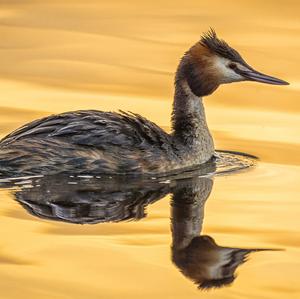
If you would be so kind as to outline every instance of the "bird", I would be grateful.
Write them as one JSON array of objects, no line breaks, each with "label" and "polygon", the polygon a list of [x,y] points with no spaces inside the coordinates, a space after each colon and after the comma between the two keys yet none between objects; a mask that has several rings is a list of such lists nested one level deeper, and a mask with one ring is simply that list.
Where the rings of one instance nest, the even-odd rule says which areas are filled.
[{"label": "bird", "polygon": [[207,125],[203,102],[203,98],[210,95],[222,84],[244,81],[252,81],[277,85],[288,85],[289,83],[280,79],[266,75],[253,69],[242,57],[239,53],[223,40],[219,38],[214,30],[210,29],[184,54],[179,63],[175,76],[175,89],[171,119],[172,129],[170,133],[166,132],[157,125],[139,114],[121,111],[117,112],[107,112],[95,110],[83,110],[61,113],[33,121],[15,130],[0,141],[0,175],[8,176],[67,173],[84,174],[100,174],[157,176],[184,171],[186,169],[194,168],[212,160],[215,156],[214,142]]}]

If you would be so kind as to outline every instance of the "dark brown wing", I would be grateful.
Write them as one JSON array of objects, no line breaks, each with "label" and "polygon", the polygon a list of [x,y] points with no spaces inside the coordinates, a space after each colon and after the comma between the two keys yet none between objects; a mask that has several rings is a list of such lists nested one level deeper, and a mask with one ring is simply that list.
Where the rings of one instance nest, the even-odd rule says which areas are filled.
[{"label": "dark brown wing", "polygon": [[161,172],[168,163],[169,159],[174,154],[170,136],[155,124],[136,114],[123,112],[119,113],[88,110],[71,112],[50,116],[30,123],[16,130],[1,140],[0,145],[0,174],[5,169],[13,170],[17,169],[24,174],[39,173],[56,173],[61,170],[65,172],[88,172],[93,173],[98,171],[106,173],[149,172]]},{"label": "dark brown wing", "polygon": [[84,145],[88,145],[103,148],[106,144],[124,147],[142,145],[146,143],[149,145],[153,144],[160,145],[168,144],[170,140],[168,135],[158,126],[137,114],[121,112],[121,113],[106,112],[90,110],[78,111],[65,113],[51,116],[34,121],[16,130],[1,140],[0,146],[11,144],[16,141],[27,138],[41,138],[45,139],[58,138],[66,139],[73,144]]}]

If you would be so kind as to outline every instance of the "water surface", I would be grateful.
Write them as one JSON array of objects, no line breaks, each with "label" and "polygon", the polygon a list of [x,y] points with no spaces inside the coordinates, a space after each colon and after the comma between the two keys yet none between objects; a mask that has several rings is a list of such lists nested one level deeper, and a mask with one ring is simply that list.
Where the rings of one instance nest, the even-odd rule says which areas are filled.
[{"label": "water surface", "polygon": [[213,134],[217,148],[244,152],[260,157],[257,165],[250,170],[230,175],[215,177],[210,195],[206,202],[201,235],[208,235],[223,247],[242,248],[279,248],[285,251],[264,251],[251,254],[248,261],[237,268],[237,277],[231,285],[206,292],[199,290],[193,280],[182,274],[172,260],[171,210],[170,194],[146,206],[147,214],[135,221],[81,225],[38,218],[28,213],[15,198],[15,190],[1,189],[0,218],[1,241],[0,248],[0,277],[1,297],[6,299],[21,298],[73,298],[181,298],[299,298],[300,255],[299,184],[300,157],[299,50],[299,4],[295,1],[213,1],[151,1],[27,1],[0,1],[0,91],[0,136],[4,135],[26,122],[49,114],[78,109],[130,110],[144,115],[168,130],[173,92],[173,75],[179,58],[189,46],[197,40],[202,32],[212,26],[257,69],[288,81],[292,84],[286,88],[252,83],[242,83],[223,86],[212,96],[205,100],[208,122]]}]

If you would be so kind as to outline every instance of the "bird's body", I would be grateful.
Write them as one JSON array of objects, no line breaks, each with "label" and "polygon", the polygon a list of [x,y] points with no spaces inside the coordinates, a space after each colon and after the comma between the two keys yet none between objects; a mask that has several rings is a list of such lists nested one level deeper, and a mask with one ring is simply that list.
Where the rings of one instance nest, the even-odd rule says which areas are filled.
[{"label": "bird's body", "polygon": [[69,112],[51,116],[32,122],[16,130],[0,141],[0,175],[7,176],[64,173],[117,174],[153,175],[166,174],[186,168],[195,167],[210,160],[214,154],[214,147],[213,140],[207,126],[203,104],[202,97],[211,94],[220,84],[246,80],[258,81],[273,84],[287,84],[286,82],[257,72],[244,62],[240,55],[223,41],[218,39],[212,30],[190,49],[183,57],[177,69],[175,80],[175,92],[172,117],[172,132],[168,134],[154,123],[137,114],[123,112],[119,113],[92,110]]},{"label": "bird's body", "polygon": [[194,165],[201,164],[202,160],[196,161],[197,155],[193,156],[193,151],[184,150],[180,145],[174,141],[174,136],[167,133],[155,124],[139,115],[135,114],[122,112],[118,113],[92,110],[84,110],[58,114],[34,121],[24,126],[2,139],[0,146],[0,167],[12,173],[17,168],[24,175],[30,175],[34,173],[45,174],[56,173],[59,166],[60,172],[72,173],[107,174],[160,174],[172,172],[179,168],[189,167]]},{"label": "bird's body", "polygon": [[119,174],[144,172],[149,173],[168,170],[168,165],[176,161],[179,165],[179,159],[174,150],[171,136],[153,123],[138,115],[126,113],[105,112],[93,110],[85,110],[65,113],[44,118],[28,124],[9,135],[1,141],[0,160],[0,165],[13,168],[18,167],[24,175],[31,172],[42,173],[54,173],[59,166],[62,172]]}]

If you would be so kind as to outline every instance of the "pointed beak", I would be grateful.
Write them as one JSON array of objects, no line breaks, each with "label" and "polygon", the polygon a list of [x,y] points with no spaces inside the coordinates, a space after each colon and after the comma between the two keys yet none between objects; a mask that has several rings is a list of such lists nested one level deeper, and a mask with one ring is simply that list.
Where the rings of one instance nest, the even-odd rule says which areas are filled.
[{"label": "pointed beak", "polygon": [[283,80],[264,74],[257,71],[250,67],[241,71],[239,68],[238,73],[241,75],[247,79],[247,80],[259,82],[268,84],[279,85],[289,85],[289,83]]}]

